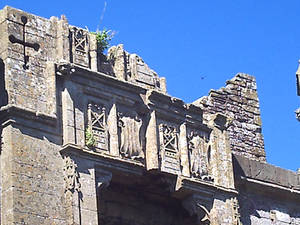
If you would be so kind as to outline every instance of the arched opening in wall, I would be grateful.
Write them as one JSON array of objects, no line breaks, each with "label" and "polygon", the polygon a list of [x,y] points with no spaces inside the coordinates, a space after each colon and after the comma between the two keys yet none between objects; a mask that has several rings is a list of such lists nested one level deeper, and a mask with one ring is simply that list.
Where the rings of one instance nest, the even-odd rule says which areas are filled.
[{"label": "arched opening in wall", "polygon": [[187,225],[193,225],[197,224],[197,216],[190,216],[183,206],[180,200],[172,197],[169,191],[166,190],[166,186],[164,184],[158,185],[157,180],[144,180],[144,184],[134,182],[130,184],[128,183],[125,184],[118,181],[112,181],[108,187],[99,191],[97,201],[98,199],[98,220],[100,224],[111,225]]}]

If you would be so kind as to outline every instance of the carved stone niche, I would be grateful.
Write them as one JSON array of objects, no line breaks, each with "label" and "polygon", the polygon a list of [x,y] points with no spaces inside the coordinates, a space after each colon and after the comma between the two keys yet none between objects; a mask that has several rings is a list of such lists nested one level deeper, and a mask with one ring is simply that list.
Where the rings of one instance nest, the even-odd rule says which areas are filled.
[{"label": "carved stone niche", "polygon": [[106,107],[102,104],[89,103],[88,105],[87,114],[87,127],[85,132],[86,140],[86,145],[97,152],[103,151],[107,151],[109,150],[108,145],[108,137],[107,116],[107,112]]},{"label": "carved stone niche", "polygon": [[118,125],[119,145],[120,155],[125,158],[144,162],[145,154],[144,152],[145,148],[145,124],[143,116],[138,114],[136,111],[122,110],[118,112]]},{"label": "carved stone niche", "polygon": [[211,174],[212,174],[210,163],[210,147],[208,143],[209,138],[209,134],[207,132],[201,131],[189,130],[188,133],[188,147],[190,163],[190,173],[192,177],[201,179],[206,181],[213,182],[213,178]]},{"label": "carved stone niche", "polygon": [[70,27],[70,37],[71,57],[71,62],[86,67],[90,68],[90,64],[89,47],[90,49],[89,42],[89,34],[87,30],[82,29],[75,27]]},{"label": "carved stone niche", "polygon": [[196,215],[197,217],[197,224],[202,225],[210,225],[212,221],[211,222],[211,217],[210,212],[212,205],[211,201],[206,196],[202,196],[197,194],[194,194],[183,200],[182,204],[185,209],[189,212],[190,216],[192,216]]},{"label": "carved stone niche", "polygon": [[159,124],[159,160],[160,166],[162,171],[167,172],[178,174],[180,174],[181,169],[180,168],[180,154],[178,144],[178,132],[179,130],[177,125],[168,122],[162,121]]}]

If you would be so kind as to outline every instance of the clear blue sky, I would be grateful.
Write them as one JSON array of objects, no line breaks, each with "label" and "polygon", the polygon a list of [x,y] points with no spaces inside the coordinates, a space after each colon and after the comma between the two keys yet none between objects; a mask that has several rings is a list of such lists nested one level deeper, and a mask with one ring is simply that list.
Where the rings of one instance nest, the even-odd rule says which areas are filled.
[{"label": "clear blue sky", "polygon": [[[123,43],[126,50],[140,55],[150,67],[154,69],[159,75],[167,78],[167,86],[169,94],[181,98],[187,102],[191,102],[202,96],[207,95],[210,89],[217,89],[224,86],[226,80],[230,79],[238,72],[243,72],[256,76],[263,124],[263,131],[268,162],[288,169],[295,170],[300,167],[300,123],[295,118],[294,110],[300,106],[300,99],[296,94],[295,72],[300,58],[300,0],[294,0],[285,1],[279,0],[249,0],[181,1],[177,0],[169,1],[151,1],[131,0],[125,1],[107,0],[106,11],[100,27],[116,30],[117,34],[113,40],[112,44]],[[41,1],[25,0],[0,0],[0,8],[8,5],[48,18],[65,14],[70,24],[95,30],[99,23],[104,4],[103,0],[76,1],[62,0]]]}]

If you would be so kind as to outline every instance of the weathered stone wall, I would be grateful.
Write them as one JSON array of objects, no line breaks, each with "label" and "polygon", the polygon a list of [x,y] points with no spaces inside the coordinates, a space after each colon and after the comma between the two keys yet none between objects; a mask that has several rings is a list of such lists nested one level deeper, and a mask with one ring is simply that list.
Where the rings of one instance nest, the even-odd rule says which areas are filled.
[{"label": "weathered stone wall", "polygon": [[[53,85],[51,83],[51,79],[45,71],[47,61],[53,61],[55,57],[56,31],[55,23],[50,20],[29,14],[23,12],[12,8],[6,7],[1,12],[0,20],[1,44],[1,51],[0,56],[5,65],[5,88],[8,96],[7,103],[45,114],[54,114],[55,110],[52,108],[56,105],[52,100],[55,95],[48,87]],[[39,43],[40,46],[38,51],[34,50],[33,48],[27,47],[25,52],[26,56],[24,56],[24,50],[22,45],[17,43],[13,43],[9,40],[9,36],[12,35],[21,40],[23,37],[23,28],[21,20],[21,16],[26,16],[27,20],[25,31],[26,42],[31,43]],[[24,70],[24,57],[28,56],[29,57],[27,65],[31,70]]]},{"label": "weathered stone wall", "polygon": [[240,204],[239,212],[241,216],[241,220],[243,224],[300,224],[299,198],[300,188],[299,174],[293,171],[283,169],[263,162],[259,162],[255,160],[251,160],[242,156],[236,155],[234,157],[235,181],[237,189],[239,193],[238,199]]},{"label": "weathered stone wall", "polygon": [[[6,170],[7,182],[10,183],[10,196],[4,194],[3,198],[12,198],[13,204],[12,209],[6,208],[3,212],[3,220],[4,224],[45,224],[50,223],[61,224],[65,224],[65,213],[63,195],[64,191],[63,168],[62,160],[56,144],[59,138],[54,135],[41,132],[36,132],[38,130],[16,126],[11,129],[11,157],[8,162],[11,168],[11,172]],[[6,218],[12,213],[12,218]]]},{"label": "weathered stone wall", "polygon": [[[270,223],[273,217],[283,223],[299,223],[299,211],[295,206],[299,198],[300,175],[266,164],[255,79],[249,75],[239,74],[227,83],[226,87],[213,92],[189,105],[181,100],[167,95],[164,77],[160,78],[139,56],[126,52],[121,44],[111,48],[106,57],[99,53],[94,35],[83,29],[69,25],[65,17],[45,19],[8,7],[0,11],[0,83],[1,161],[0,165],[1,215],[1,224],[102,224],[118,223],[123,224],[178,224],[191,225],[196,223],[217,225],[222,224],[240,224],[240,220],[247,224]],[[231,150],[241,158],[233,172]],[[262,199],[266,202],[258,200],[253,210],[250,203],[253,198]],[[264,222],[256,213],[270,218]],[[268,191],[279,197],[273,198]]]},{"label": "weathered stone wall", "polygon": [[215,90],[211,90],[208,96],[203,97],[195,101],[193,104],[203,107],[204,113],[204,117],[217,112],[227,115],[232,121],[228,129],[228,133],[232,151],[236,154],[242,155],[249,158],[258,160],[265,161],[265,154],[263,137],[262,132],[262,128],[256,82],[254,77],[246,74],[239,73],[232,79],[226,82],[226,87]]},{"label": "weathered stone wall", "polygon": [[[57,115],[55,74],[48,74],[47,62],[55,60],[56,54],[56,40],[57,30],[55,21],[32,15],[6,6],[0,13],[0,25],[1,41],[0,87],[1,95],[0,100],[1,112],[0,120],[2,124],[1,171],[2,186],[1,195],[1,224],[66,224],[65,219],[64,198],[63,161],[59,153],[59,147],[62,143],[60,128],[56,122]],[[38,43],[40,48],[36,49],[27,46],[24,53],[23,44],[23,30],[26,44],[31,43]],[[14,38],[19,40],[19,44],[14,42]]]},{"label": "weathered stone wall", "polygon": [[283,198],[276,198],[274,193],[273,196],[267,197],[263,195],[256,193],[257,194],[250,193],[246,193],[241,191],[239,198],[240,204],[240,208],[239,210],[241,215],[241,220],[242,224],[259,224],[263,225],[276,224],[281,225],[292,224],[296,225],[300,224],[300,220],[299,205],[297,201],[293,200],[287,200]]}]

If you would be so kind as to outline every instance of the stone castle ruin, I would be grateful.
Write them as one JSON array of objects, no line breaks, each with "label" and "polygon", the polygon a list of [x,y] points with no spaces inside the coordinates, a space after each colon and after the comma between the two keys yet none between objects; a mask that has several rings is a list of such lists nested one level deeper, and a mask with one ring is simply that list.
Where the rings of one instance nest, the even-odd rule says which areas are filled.
[{"label": "stone castle ruin", "polygon": [[300,171],[294,172],[271,165],[266,162],[258,97],[255,77],[240,73],[226,83],[225,87],[211,92],[190,104],[168,94],[165,80],[148,67],[140,56],[126,52],[122,45],[111,47],[105,57],[99,52],[95,35],[84,29],[69,25],[65,17],[45,19],[10,7],[6,7],[0,11],[0,108],[1,160],[0,193],[1,225],[17,224],[86,225],[193,225],[207,224],[216,225],[281,224],[300,224]]}]

